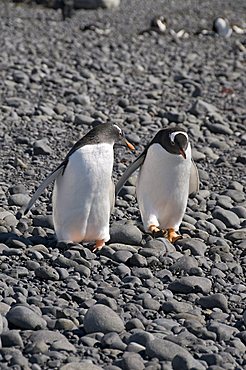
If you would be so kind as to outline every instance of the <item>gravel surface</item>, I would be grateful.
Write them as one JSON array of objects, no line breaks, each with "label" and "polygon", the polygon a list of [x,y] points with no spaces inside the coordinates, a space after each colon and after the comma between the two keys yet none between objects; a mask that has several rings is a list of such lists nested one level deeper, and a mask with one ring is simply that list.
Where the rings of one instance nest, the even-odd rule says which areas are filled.
[{"label": "gravel surface", "polygon": [[[246,255],[246,203],[245,194],[246,178],[245,43],[245,34],[232,33],[231,38],[223,38],[211,33],[201,34],[202,29],[211,29],[215,16],[226,16],[231,23],[246,28],[242,15],[246,13],[246,5],[244,1],[122,0],[120,8],[113,10],[78,11],[71,20],[61,22],[61,12],[36,6],[15,5],[5,1],[0,3],[0,152],[1,156],[0,179],[0,369],[125,370],[179,370],[183,369],[236,370],[246,369],[246,288],[245,277]],[[115,148],[114,180],[118,178],[160,128],[177,123],[183,125],[188,131],[201,180],[201,191],[190,200],[181,227],[181,232],[190,236],[172,245],[163,238],[155,239],[144,233],[135,196],[136,175],[130,178],[118,197],[111,219],[111,240],[98,254],[91,253],[90,245],[56,243],[52,224],[51,189],[46,190],[27,217],[17,220],[15,215],[29,200],[40,181],[59,164],[74,142],[90,129],[94,119],[115,122],[123,128],[127,138],[135,144],[137,153],[133,154],[122,148]],[[168,30],[163,35],[149,29],[151,18],[163,14],[167,20]],[[187,38],[180,38],[174,33],[183,29],[189,34]]]}]

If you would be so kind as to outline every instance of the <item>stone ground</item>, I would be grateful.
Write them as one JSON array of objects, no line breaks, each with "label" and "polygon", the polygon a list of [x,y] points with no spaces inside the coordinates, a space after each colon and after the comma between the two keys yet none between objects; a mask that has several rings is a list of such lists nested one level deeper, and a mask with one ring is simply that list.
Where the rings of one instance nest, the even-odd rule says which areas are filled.
[{"label": "stone ground", "polygon": [[[246,291],[245,274],[246,258],[245,159],[246,155],[245,66],[245,35],[233,33],[228,40],[212,34],[200,34],[203,28],[211,30],[213,18],[226,15],[231,23],[246,28],[242,15],[246,13],[246,4],[242,1],[166,1],[122,0],[120,8],[113,11],[77,11],[73,19],[62,22],[60,11],[0,2],[0,151],[1,155],[0,180],[0,324],[1,341],[0,369],[33,369],[178,370],[182,369],[239,370],[246,368]],[[201,190],[189,203],[180,231],[192,237],[179,241],[175,247],[163,239],[154,239],[143,232],[137,204],[134,196],[136,176],[130,179],[118,197],[111,221],[111,241],[99,254],[92,253],[89,245],[56,243],[51,218],[51,188],[45,192],[27,217],[17,221],[15,214],[27,202],[38,184],[61,160],[74,142],[90,129],[94,119],[109,120],[122,126],[126,135],[136,146],[135,155],[122,148],[116,148],[114,176],[115,181],[161,127],[179,123],[187,129],[193,148],[193,156],[200,172]],[[168,19],[168,30],[164,35],[148,30],[152,16],[163,15]],[[170,29],[176,32],[184,28],[189,38],[178,38]]]}]

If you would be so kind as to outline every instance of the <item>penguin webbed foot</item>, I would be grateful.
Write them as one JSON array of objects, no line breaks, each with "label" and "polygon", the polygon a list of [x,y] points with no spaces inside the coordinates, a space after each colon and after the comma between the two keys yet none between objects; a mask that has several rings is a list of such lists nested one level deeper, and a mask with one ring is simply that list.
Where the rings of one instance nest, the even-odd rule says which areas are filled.
[{"label": "penguin webbed foot", "polygon": [[178,234],[173,228],[171,228],[167,230],[167,236],[166,236],[169,241],[173,244],[178,240],[183,238],[182,235]]},{"label": "penguin webbed foot", "polygon": [[95,245],[93,249],[92,250],[93,254],[94,253],[101,250],[105,244],[105,241],[103,240],[97,240]]},{"label": "penguin webbed foot", "polygon": [[148,229],[155,238],[160,237],[165,237],[166,231],[154,225],[150,225]]},{"label": "penguin webbed foot", "polygon": [[165,229],[161,229],[158,227],[154,225],[149,226],[149,230],[154,237],[156,238],[160,237],[164,237],[166,238],[173,244],[178,240],[183,238],[181,235],[176,232],[173,228]]}]

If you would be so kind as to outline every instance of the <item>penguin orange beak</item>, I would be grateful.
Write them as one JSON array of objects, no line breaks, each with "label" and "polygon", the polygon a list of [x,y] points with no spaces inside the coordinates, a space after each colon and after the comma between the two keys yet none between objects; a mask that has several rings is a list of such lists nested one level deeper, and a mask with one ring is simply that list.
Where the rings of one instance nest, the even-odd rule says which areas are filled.
[{"label": "penguin orange beak", "polygon": [[184,150],[182,149],[184,148],[179,148],[179,153],[184,157],[182,158],[186,159],[186,154]]},{"label": "penguin orange beak", "polygon": [[130,150],[134,151],[135,149],[135,148],[128,140],[124,139],[126,145]]}]

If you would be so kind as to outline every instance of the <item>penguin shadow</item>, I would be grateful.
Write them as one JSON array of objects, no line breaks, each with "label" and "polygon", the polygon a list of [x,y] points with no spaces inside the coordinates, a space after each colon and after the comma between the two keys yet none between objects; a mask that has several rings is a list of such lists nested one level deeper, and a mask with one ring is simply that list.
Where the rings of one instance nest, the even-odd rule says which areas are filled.
[{"label": "penguin shadow", "polygon": [[57,246],[57,241],[54,235],[55,234],[48,234],[48,235],[44,237],[39,235],[33,235],[26,237],[22,235],[19,235],[15,232],[12,231],[8,232],[1,232],[0,235],[0,243],[4,244],[10,248],[20,248],[25,245],[27,247],[40,244],[44,245],[44,246],[53,248]]}]

